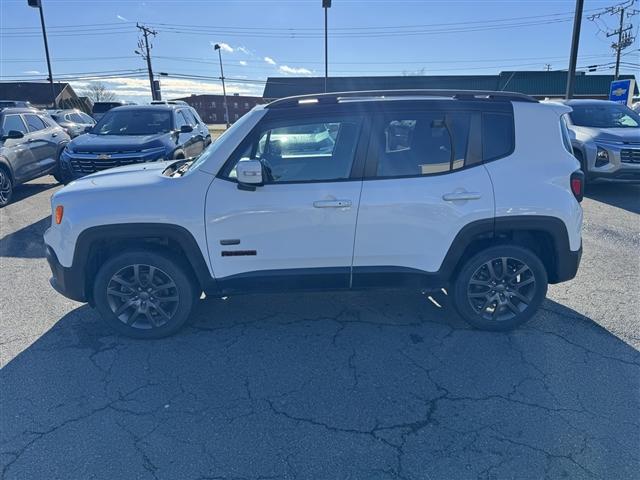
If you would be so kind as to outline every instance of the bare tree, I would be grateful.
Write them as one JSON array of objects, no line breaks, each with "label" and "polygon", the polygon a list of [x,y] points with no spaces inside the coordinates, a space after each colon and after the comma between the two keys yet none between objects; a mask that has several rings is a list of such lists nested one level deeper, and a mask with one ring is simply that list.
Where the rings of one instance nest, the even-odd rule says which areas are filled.
[{"label": "bare tree", "polygon": [[91,83],[87,89],[83,91],[83,94],[89,98],[93,102],[108,102],[116,100],[116,95],[113,91],[109,90],[105,84],[100,82],[94,82],[96,83]]}]

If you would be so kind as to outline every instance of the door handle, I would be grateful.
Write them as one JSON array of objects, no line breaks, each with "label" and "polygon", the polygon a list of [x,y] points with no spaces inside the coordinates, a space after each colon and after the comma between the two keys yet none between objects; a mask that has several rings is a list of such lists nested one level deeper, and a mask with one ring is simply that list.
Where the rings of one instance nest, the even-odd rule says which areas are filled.
[{"label": "door handle", "polygon": [[56,133],[54,133],[50,136],[55,137],[57,137],[58,134]]},{"label": "door handle", "polygon": [[352,203],[350,200],[324,200],[320,201],[314,201],[312,205],[316,208],[340,208],[351,207]]},{"label": "door handle", "polygon": [[477,192],[453,192],[442,195],[442,199],[446,201],[460,201],[477,200],[481,198],[481,194]]}]

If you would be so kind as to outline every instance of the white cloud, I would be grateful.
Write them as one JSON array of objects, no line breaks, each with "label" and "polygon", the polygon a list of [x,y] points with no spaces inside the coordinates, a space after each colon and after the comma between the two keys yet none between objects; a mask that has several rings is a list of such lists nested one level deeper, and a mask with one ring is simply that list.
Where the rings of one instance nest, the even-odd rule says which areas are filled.
[{"label": "white cloud", "polygon": [[128,19],[118,14],[117,16],[116,14],[116,18],[124,22],[128,22]]},{"label": "white cloud", "polygon": [[243,46],[240,46],[236,47],[236,50],[247,55],[253,55],[253,53],[247,48]]},{"label": "white cloud", "polygon": [[37,70],[28,70],[21,73],[26,74],[28,74],[35,75],[43,73]]},{"label": "white cloud", "polygon": [[[169,99],[189,96],[193,94],[222,94],[222,88],[219,82],[207,82],[185,79],[161,78],[162,99]],[[108,89],[112,90],[119,99],[143,103],[150,101],[149,84],[147,78],[132,78],[123,77],[95,80],[106,85]],[[262,95],[262,86],[233,82],[226,82],[227,94],[238,93],[242,95]],[[84,90],[90,82],[78,82],[72,81],[72,86],[76,92]]]},{"label": "white cloud", "polygon": [[285,65],[281,65],[278,69],[281,73],[288,74],[309,75],[313,74],[312,73],[311,71],[305,68],[301,67],[292,67]]},{"label": "white cloud", "polygon": [[247,66],[247,62],[243,60],[242,60],[238,62],[240,63],[239,64],[242,66]]},{"label": "white cloud", "polygon": [[264,61],[269,64],[271,65],[275,65],[277,64],[275,60],[270,57],[266,56],[268,57],[264,57]]},{"label": "white cloud", "polygon": [[[234,48],[230,46],[230,45],[223,42],[218,42],[220,43],[216,43],[220,46],[221,50],[231,53],[234,52]],[[210,42],[211,46],[215,48],[216,42]]]}]

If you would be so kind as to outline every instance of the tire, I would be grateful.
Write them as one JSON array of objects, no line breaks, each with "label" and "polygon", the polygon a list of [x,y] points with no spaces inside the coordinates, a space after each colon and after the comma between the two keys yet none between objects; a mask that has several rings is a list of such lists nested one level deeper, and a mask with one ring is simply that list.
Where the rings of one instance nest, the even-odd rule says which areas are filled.
[{"label": "tire", "polygon": [[577,150],[574,153],[574,155],[579,162],[580,163],[580,167],[584,174],[584,182],[585,186],[587,184],[588,176],[589,176],[587,168],[586,161],[581,151]]},{"label": "tire", "polygon": [[56,181],[64,185],[68,184],[72,179],[71,173],[66,170],[68,169],[63,168],[60,158],[63,150],[61,150],[58,155],[57,165],[55,169],[52,174]]},{"label": "tire", "polygon": [[162,253],[154,251],[135,250],[122,253],[107,260],[99,270],[95,278],[93,291],[95,306],[102,317],[111,327],[121,334],[138,339],[150,339],[166,337],[178,331],[188,319],[196,300],[197,291],[185,267]]},{"label": "tire", "polygon": [[[530,250],[519,246],[500,245],[483,250],[465,262],[454,281],[453,288],[453,303],[460,316],[471,325],[478,329],[494,331],[507,331],[522,325],[536,313],[546,295],[548,284],[547,271],[538,256]],[[507,275],[502,274],[506,258]]]},{"label": "tire", "polygon": [[3,166],[0,166],[0,208],[4,207],[10,203],[13,195],[13,190],[14,186],[12,178],[7,168]]}]

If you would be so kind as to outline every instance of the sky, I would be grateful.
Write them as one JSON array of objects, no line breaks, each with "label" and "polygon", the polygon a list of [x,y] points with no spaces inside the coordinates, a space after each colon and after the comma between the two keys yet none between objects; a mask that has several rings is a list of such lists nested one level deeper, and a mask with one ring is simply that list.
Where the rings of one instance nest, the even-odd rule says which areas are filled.
[{"label": "sky", "polygon": [[[92,82],[101,81],[121,99],[140,103],[151,100],[145,60],[135,53],[140,35],[136,22],[156,30],[151,55],[154,72],[161,81],[163,98],[174,98],[193,94],[222,93],[216,43],[221,45],[228,93],[261,95],[267,76],[324,76],[324,15],[320,0],[42,0],[48,35],[54,80],[69,81],[79,94]],[[333,76],[494,74],[506,70],[562,70],[568,66],[575,0],[434,1],[430,0],[334,0],[329,13],[329,74]],[[0,0],[0,81],[45,80],[47,70],[38,11],[27,6],[27,0]],[[619,18],[604,14],[592,20],[588,18],[621,0],[585,0],[578,68],[598,65],[597,73],[612,73],[613,51],[605,31],[616,29]],[[638,39],[624,52],[622,72],[640,74],[640,43]],[[638,14],[626,19],[636,35],[640,21]]]}]

